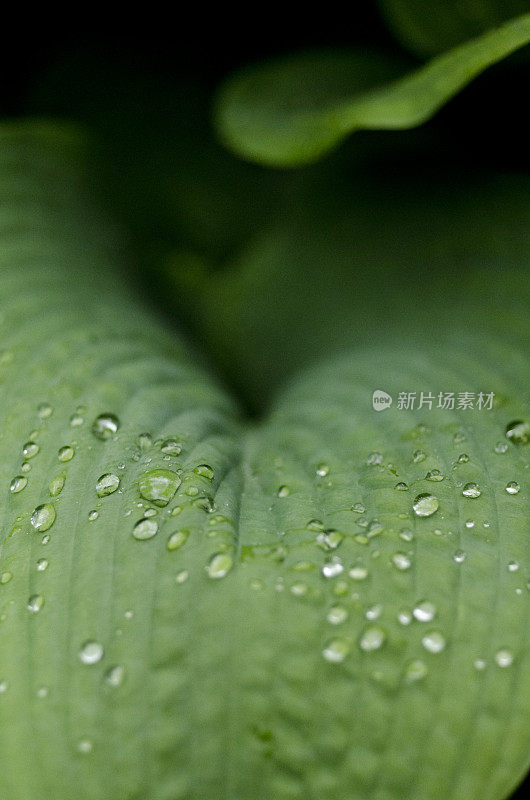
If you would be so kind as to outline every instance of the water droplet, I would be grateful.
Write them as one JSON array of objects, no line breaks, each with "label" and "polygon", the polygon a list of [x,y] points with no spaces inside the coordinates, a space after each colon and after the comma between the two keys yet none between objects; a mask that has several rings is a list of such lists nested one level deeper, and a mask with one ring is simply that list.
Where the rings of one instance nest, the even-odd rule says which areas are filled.
[{"label": "water droplet", "polygon": [[455,562],[460,564],[464,561],[466,557],[466,553],[465,552],[461,550],[457,550],[454,555],[453,557]]},{"label": "water droplet", "polygon": [[165,469],[156,469],[146,473],[140,478],[139,485],[140,493],[143,498],[160,506],[166,506],[172,498],[181,484],[181,479],[175,472]]},{"label": "water droplet", "polygon": [[13,576],[11,572],[10,571],[6,571],[1,574],[0,579],[0,584],[4,585],[10,582]]},{"label": "water droplet", "polygon": [[373,651],[381,648],[386,640],[386,635],[382,628],[373,626],[366,629],[360,639],[359,645],[362,650],[366,652]]},{"label": "water droplet", "polygon": [[433,515],[439,508],[439,501],[435,496],[428,493],[424,493],[418,495],[415,499],[413,506],[413,510],[416,515],[420,517],[428,517]]},{"label": "water droplet", "polygon": [[508,563],[508,569],[510,572],[514,572],[518,571],[520,566],[518,562],[513,560]]},{"label": "water droplet", "polygon": [[506,437],[513,443],[517,445],[526,445],[530,440],[530,422],[518,420],[508,424],[506,430]]},{"label": "water droplet", "polygon": [[225,577],[232,567],[233,563],[231,555],[228,553],[218,553],[213,556],[206,567],[206,570],[209,577],[215,579],[219,579]]},{"label": "water droplet", "polygon": [[329,466],[324,463],[322,463],[317,466],[316,471],[317,476],[321,477],[325,477],[329,474],[330,470]]},{"label": "water droplet", "polygon": [[73,446],[69,445],[65,445],[59,449],[58,453],[58,457],[59,461],[64,462],[71,461],[75,454],[75,450]]},{"label": "water droplet", "polygon": [[105,413],[98,416],[94,421],[92,427],[92,432],[95,437],[101,440],[108,440],[116,434],[119,428],[119,420],[113,413]]},{"label": "water droplet", "polygon": [[91,753],[93,749],[93,743],[88,739],[81,739],[77,744],[77,748],[78,752],[85,755]]},{"label": "water droplet", "polygon": [[28,473],[30,470],[31,472],[31,465],[28,461],[24,461],[21,466],[21,471],[24,473]]},{"label": "water droplet", "polygon": [[367,609],[365,613],[366,619],[373,621],[377,620],[381,615],[383,608],[382,604],[375,604]]},{"label": "water droplet", "polygon": [[290,588],[290,592],[295,596],[301,597],[306,595],[308,591],[308,586],[304,583],[294,583]]},{"label": "water droplet", "polygon": [[37,570],[41,572],[45,571],[47,568],[49,563],[47,559],[43,558],[37,561]]},{"label": "water droplet", "polygon": [[409,611],[403,610],[398,613],[397,618],[399,623],[404,626],[409,626],[412,621],[412,615]]},{"label": "water droplet", "polygon": [[158,531],[158,524],[156,521],[144,517],[135,524],[133,531],[133,536],[138,540],[146,540],[150,539],[156,535]]},{"label": "water droplet", "polygon": [[396,552],[391,556],[391,560],[393,564],[398,570],[403,571],[408,570],[411,565],[411,561],[409,557],[405,553],[401,552]]},{"label": "water droplet", "polygon": [[327,615],[327,620],[330,624],[337,625],[343,623],[347,619],[348,615],[347,610],[340,606],[333,606],[329,611]]},{"label": "water droplet", "polygon": [[80,413],[74,413],[70,418],[70,426],[73,427],[78,427],[84,424],[84,417],[79,414]]},{"label": "water droplet", "polygon": [[214,476],[214,471],[212,467],[207,464],[201,464],[193,468],[193,472],[200,476],[205,478],[209,480],[212,480]]},{"label": "water droplet", "polygon": [[508,667],[512,665],[513,661],[513,655],[509,650],[505,649],[500,649],[495,655],[495,660],[498,666],[502,668]]},{"label": "water droplet", "polygon": [[39,445],[32,441],[29,441],[24,444],[22,451],[23,454],[26,459],[30,459],[36,456],[40,450]]},{"label": "water droplet", "polygon": [[413,540],[414,536],[413,531],[408,528],[404,528],[399,534],[400,537],[403,541],[410,542]]},{"label": "water droplet", "polygon": [[485,669],[486,667],[486,661],[483,659],[476,659],[474,662],[474,666],[477,670],[481,671]]},{"label": "water droplet", "polygon": [[44,686],[43,687],[39,687],[39,688],[36,693],[37,698],[40,699],[44,699],[48,696],[49,692],[48,688]]},{"label": "water droplet", "polygon": [[172,551],[179,549],[185,543],[189,536],[189,530],[178,530],[171,535],[168,540],[167,545],[167,550]]},{"label": "water droplet", "polygon": [[349,575],[353,580],[360,581],[366,579],[368,575],[368,570],[364,566],[360,565],[354,565],[349,571]]},{"label": "water droplet", "polygon": [[460,431],[455,433],[453,437],[453,441],[455,444],[459,444],[465,441],[466,439],[466,434],[462,431]]},{"label": "water droplet", "polygon": [[416,463],[420,463],[425,460],[427,456],[425,452],[419,449],[413,452],[413,462]]},{"label": "water droplet", "polygon": [[112,473],[105,473],[98,478],[96,485],[96,492],[98,497],[105,497],[115,492],[119,488],[120,480],[118,476]]},{"label": "water droplet", "polygon": [[189,572],[187,570],[183,570],[176,575],[175,580],[177,584],[182,584],[187,581],[189,576]]},{"label": "water droplet", "polygon": [[41,595],[34,595],[29,598],[27,605],[27,609],[33,613],[38,613],[42,608],[44,604],[44,597]]},{"label": "water droplet", "polygon": [[469,529],[473,528],[475,525],[475,521],[471,519],[467,519],[465,523],[465,527]]},{"label": "water droplet", "polygon": [[406,483],[402,482],[399,482],[395,484],[394,488],[398,491],[404,491],[408,490],[408,486]]},{"label": "water droplet", "polygon": [[146,510],[144,516],[145,518],[149,518],[157,515],[157,509],[150,508]]},{"label": "water droplet", "polygon": [[505,454],[508,449],[508,444],[505,442],[497,442],[494,448],[494,452],[497,454]]},{"label": "water droplet", "polygon": [[436,609],[433,603],[429,601],[421,601],[414,607],[413,611],[413,615],[416,620],[422,622],[428,622],[433,620],[436,614]]},{"label": "water droplet", "polygon": [[425,664],[420,660],[413,660],[408,663],[405,668],[405,677],[408,682],[414,682],[425,678],[428,673],[428,670]]},{"label": "water droplet", "polygon": [[344,535],[338,531],[331,529],[321,533],[317,537],[317,544],[325,550],[333,550],[337,549],[344,539]]},{"label": "water droplet", "polygon": [[2,679],[1,681],[0,679],[0,694],[4,694],[7,690],[9,685],[7,681]]},{"label": "water droplet", "polygon": [[89,521],[94,521],[98,519],[99,515],[98,511],[97,510],[93,510],[89,512],[88,517]]},{"label": "water droplet", "polygon": [[10,484],[10,491],[12,494],[16,494],[22,491],[26,486],[28,482],[27,477],[19,475],[14,478],[13,479]]},{"label": "water droplet", "polygon": [[324,564],[322,568],[322,573],[325,578],[332,578],[336,577],[341,574],[344,570],[343,566],[339,559],[333,559],[333,560]]},{"label": "water droplet", "polygon": [[469,462],[469,455],[465,453],[463,453],[459,455],[457,459],[457,463],[465,463]]},{"label": "water droplet", "polygon": [[43,403],[39,405],[37,412],[40,419],[45,419],[49,418],[52,414],[53,410],[52,406],[47,403]]},{"label": "water droplet", "polygon": [[39,532],[47,531],[53,524],[56,517],[56,513],[53,505],[46,503],[36,507],[31,516],[31,523],[35,530]]},{"label": "water droplet", "polygon": [[383,456],[381,453],[377,452],[372,452],[368,457],[366,461],[367,465],[379,465],[381,464],[383,460]]},{"label": "water droplet", "polygon": [[365,513],[366,509],[366,507],[361,503],[356,503],[352,506],[351,510],[357,513],[361,514]]},{"label": "water droplet", "polygon": [[470,482],[471,483],[466,483],[462,491],[462,495],[466,497],[474,499],[481,495],[481,491],[476,483]]},{"label": "water droplet", "polygon": [[444,476],[441,472],[441,471],[437,469],[434,469],[427,472],[426,476],[426,480],[428,480],[434,482],[438,482],[444,480]]},{"label": "water droplet", "polygon": [[122,684],[125,672],[123,666],[117,665],[108,670],[105,676],[106,683],[110,686],[114,688],[118,687]]},{"label": "water droplet", "polygon": [[283,486],[280,486],[277,493],[279,497],[283,498],[289,496],[290,492],[289,486],[285,485],[281,485]]},{"label": "water droplet", "polygon": [[182,448],[176,439],[170,438],[166,438],[161,444],[161,451],[166,454],[174,456],[180,455]]},{"label": "water droplet", "polygon": [[92,665],[100,662],[103,656],[104,652],[103,646],[98,642],[94,640],[87,640],[82,646],[78,654],[78,656],[82,663],[88,665]]},{"label": "water droplet", "polygon": [[322,653],[325,660],[331,663],[342,663],[350,652],[350,644],[348,640],[343,638],[334,638],[327,643]]},{"label": "water droplet", "polygon": [[213,498],[209,495],[205,495],[199,497],[195,499],[192,503],[194,507],[200,508],[207,513],[212,513],[215,509],[215,504]]},{"label": "water droplet", "polygon": [[509,494],[513,495],[519,493],[520,489],[520,485],[515,481],[511,481],[505,486],[505,491]]},{"label": "water droplet", "polygon": [[425,635],[422,639],[422,644],[425,649],[430,652],[434,654],[441,653],[444,649],[446,644],[444,636],[438,631],[431,631]]},{"label": "water droplet", "polygon": [[306,528],[306,529],[316,531],[323,531],[324,529],[324,525],[321,521],[316,519],[312,519],[307,523]]},{"label": "water droplet", "polygon": [[58,475],[50,482],[49,487],[49,492],[51,497],[55,497],[59,495],[63,489],[65,484],[65,475]]}]

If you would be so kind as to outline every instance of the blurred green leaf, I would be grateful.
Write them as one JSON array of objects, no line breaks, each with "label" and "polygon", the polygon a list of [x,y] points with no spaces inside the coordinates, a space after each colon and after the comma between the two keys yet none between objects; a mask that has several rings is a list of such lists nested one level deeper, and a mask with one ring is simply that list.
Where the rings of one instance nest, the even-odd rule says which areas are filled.
[{"label": "blurred green leaf", "polygon": [[354,131],[362,129],[405,129],[420,125],[431,117],[452,97],[483,71],[530,41],[530,13],[517,18],[432,60],[429,64],[394,81],[384,74],[396,67],[365,51],[345,53],[330,52],[295,55],[246,69],[229,79],[220,91],[217,104],[216,121],[220,137],[229,148],[248,160],[275,166],[297,166],[317,160]]},{"label": "blurred green leaf", "polygon": [[483,34],[507,20],[529,11],[530,3],[526,0],[419,0],[378,0],[383,14],[398,39],[411,51],[422,57],[429,57],[449,49],[475,36]]},{"label": "blurred green leaf", "polygon": [[[233,403],[206,375],[183,336],[171,334],[128,292],[118,230],[101,220],[86,196],[82,139],[49,126],[14,125],[0,133],[1,484],[0,655],[0,766],[4,796],[24,800],[170,800],[244,798],[287,800],[386,798],[421,800],[500,800],[516,785],[528,764],[529,656],[527,644],[529,558],[527,445],[505,435],[513,421],[526,420],[528,284],[518,265],[523,243],[498,224],[483,243],[480,235],[494,216],[475,222],[467,239],[463,227],[433,234],[413,295],[405,284],[402,305],[381,312],[369,287],[376,279],[392,293],[404,274],[405,252],[394,246],[395,270],[376,271],[379,241],[392,228],[372,221],[377,246],[359,274],[359,315],[370,302],[374,323],[384,327],[386,342],[330,357],[284,387],[260,424],[243,422]],[[453,295],[437,292],[427,275],[435,257],[450,264],[460,305],[448,333],[429,318],[435,336],[403,344],[402,320],[431,293],[425,312]],[[379,387],[396,397],[400,391],[496,392],[493,410],[372,411],[371,395]],[[419,229],[425,242],[432,218],[411,205],[407,244]],[[316,244],[302,224],[290,247],[302,262]],[[478,269],[479,284],[465,273],[487,257],[509,268],[501,277]],[[434,494],[439,506],[431,518],[413,513],[416,496]],[[319,245],[339,258],[343,221]],[[224,307],[220,296],[216,320],[238,325],[233,306]],[[503,288],[488,308],[480,284]],[[294,312],[283,333],[285,343],[299,334]],[[517,225],[517,193],[511,184],[514,203],[502,216]],[[172,472],[162,496],[151,487]],[[466,483],[478,484],[479,497],[463,495]],[[448,211],[447,226],[466,204]],[[426,479],[431,470],[440,470],[443,481]],[[248,369],[263,369],[257,357]]]}]

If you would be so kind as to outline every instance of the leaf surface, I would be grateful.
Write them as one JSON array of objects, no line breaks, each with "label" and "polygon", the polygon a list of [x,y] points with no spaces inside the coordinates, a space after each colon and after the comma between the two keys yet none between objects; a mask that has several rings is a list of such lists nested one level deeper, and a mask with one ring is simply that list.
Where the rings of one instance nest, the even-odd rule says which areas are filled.
[{"label": "leaf surface", "polygon": [[[129,292],[119,232],[98,217],[83,189],[83,146],[76,135],[45,126],[3,129],[0,150],[1,439],[0,766],[5,797],[26,800],[119,800],[356,798],[430,800],[501,800],[528,766],[529,654],[525,638],[528,627],[528,446],[505,436],[508,424],[528,417],[525,349],[528,321],[523,279],[512,285],[515,302],[480,330],[454,329],[450,347],[400,347],[397,319],[386,344],[324,361],[285,387],[261,423],[246,423],[230,398],[209,377],[183,336],[172,334]],[[402,391],[495,391],[492,411],[397,410],[397,396]],[[428,518],[412,511],[417,495],[433,493],[440,507]],[[396,398],[392,408],[379,414],[371,409],[372,392],[379,387]],[[117,490],[98,497],[97,486],[112,487],[108,474],[120,479]],[[481,487],[476,498],[462,494],[468,482]],[[426,473],[438,469],[444,480],[426,480]],[[514,494],[505,490],[512,480],[521,488]]]},{"label": "leaf surface", "polygon": [[512,20],[435,58],[428,64],[402,77],[384,76],[389,67],[381,57],[362,51],[338,54],[334,51],[299,54],[246,69],[229,79],[219,93],[216,117],[219,133],[225,144],[246,159],[273,166],[294,167],[317,160],[354,132],[361,129],[382,130],[412,128],[427,121],[449,100],[485,69],[503,59],[530,41],[530,14],[525,14]]}]

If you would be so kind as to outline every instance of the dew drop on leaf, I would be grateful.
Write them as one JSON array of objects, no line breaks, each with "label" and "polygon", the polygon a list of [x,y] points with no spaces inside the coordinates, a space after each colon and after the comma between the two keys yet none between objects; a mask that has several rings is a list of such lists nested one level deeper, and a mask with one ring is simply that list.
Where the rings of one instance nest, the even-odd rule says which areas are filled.
[{"label": "dew drop on leaf", "polygon": [[48,560],[44,558],[37,560],[37,570],[41,572],[46,570],[48,566]]},{"label": "dew drop on leaf", "polygon": [[343,565],[339,559],[336,558],[331,561],[323,565],[322,569],[322,573],[325,578],[332,578],[336,577],[342,573],[344,569]]},{"label": "dew drop on leaf", "polygon": [[37,613],[41,610],[43,606],[45,601],[43,596],[38,594],[30,597],[28,601],[27,606],[28,611],[33,613]]},{"label": "dew drop on leaf", "polygon": [[114,688],[118,687],[122,684],[124,677],[125,672],[123,666],[117,665],[108,670],[105,676],[105,680],[108,685]]},{"label": "dew drop on leaf", "polygon": [[36,507],[31,516],[31,523],[35,530],[39,532],[47,531],[54,523],[56,516],[55,510],[52,504],[46,503]]},{"label": "dew drop on leaf", "polygon": [[93,749],[93,743],[88,739],[80,739],[77,744],[77,748],[78,752],[84,755],[87,755],[91,753]]},{"label": "dew drop on leaf", "polygon": [[26,486],[29,480],[24,476],[19,475],[14,478],[13,479],[10,484],[10,491],[12,494],[16,494],[22,491]]},{"label": "dew drop on leaf", "polygon": [[508,667],[512,665],[513,661],[513,655],[509,650],[505,649],[500,649],[495,655],[495,660],[498,666],[502,668]]},{"label": "dew drop on leaf", "polygon": [[462,491],[462,495],[469,498],[473,499],[477,498],[481,495],[481,491],[476,483],[470,482],[471,483],[466,483]]},{"label": "dew drop on leaf", "polygon": [[98,642],[94,640],[87,640],[82,646],[78,654],[78,656],[82,663],[88,665],[92,665],[100,662],[103,656],[104,652],[103,646]]},{"label": "dew drop on leaf", "polygon": [[409,569],[411,565],[411,561],[408,555],[402,552],[396,552],[391,556],[391,560],[393,564],[397,569],[401,571],[405,571]]},{"label": "dew drop on leaf", "polygon": [[213,579],[219,579],[225,577],[232,567],[233,563],[231,555],[228,553],[218,553],[213,556],[206,567],[206,571],[209,577]]},{"label": "dew drop on leaf", "polygon": [[201,464],[194,467],[193,472],[196,474],[209,480],[212,480],[214,476],[214,472],[212,467],[207,464]]},{"label": "dew drop on leaf", "polygon": [[436,613],[436,609],[433,603],[429,601],[422,601],[417,603],[413,610],[413,615],[416,620],[422,622],[427,622],[432,621]]},{"label": "dew drop on leaf", "polygon": [[507,452],[508,448],[508,444],[505,442],[498,442],[495,446],[493,451],[497,454],[503,454]]},{"label": "dew drop on leaf", "polygon": [[277,493],[279,498],[283,498],[289,496],[290,492],[289,486],[285,485],[281,485],[283,486],[280,486]]},{"label": "dew drop on leaf", "polygon": [[181,479],[175,472],[165,469],[155,469],[146,473],[140,478],[139,485],[140,494],[143,498],[160,506],[166,506],[174,496],[181,483]]},{"label": "dew drop on leaf", "polygon": [[428,480],[434,482],[438,482],[444,480],[444,476],[441,472],[441,471],[437,469],[434,469],[426,473],[426,480]]},{"label": "dew drop on leaf", "polygon": [[322,653],[325,660],[331,663],[342,663],[350,651],[350,644],[348,640],[343,638],[334,638],[327,643]]},{"label": "dew drop on leaf", "polygon": [[38,444],[32,441],[27,441],[23,446],[22,453],[26,459],[30,459],[34,457],[38,454],[40,449]]},{"label": "dew drop on leaf", "polygon": [[349,571],[349,575],[353,580],[360,581],[366,579],[368,575],[368,570],[364,566],[360,565],[354,565]]},{"label": "dew drop on leaf", "polygon": [[113,413],[105,413],[98,416],[94,421],[92,427],[92,432],[95,437],[101,440],[108,440],[116,434],[119,428],[119,420]]},{"label": "dew drop on leaf", "polygon": [[365,513],[366,509],[366,507],[361,503],[356,503],[352,506],[351,510],[357,513],[361,514]]},{"label": "dew drop on leaf", "polygon": [[424,493],[418,495],[415,499],[413,506],[414,513],[419,517],[428,517],[433,515],[439,508],[439,500],[433,495],[428,493]]},{"label": "dew drop on leaf", "polygon": [[530,440],[530,422],[518,420],[508,424],[506,430],[506,437],[513,443],[517,445],[526,445]]},{"label": "dew drop on leaf", "polygon": [[327,620],[330,624],[337,625],[343,623],[347,619],[348,615],[347,610],[340,606],[333,606],[329,611],[327,615]]},{"label": "dew drop on leaf", "polygon": [[47,403],[41,403],[37,410],[38,417],[41,419],[45,419],[49,418],[52,414],[53,410],[52,406]]},{"label": "dew drop on leaf", "polygon": [[317,476],[321,477],[325,477],[329,474],[330,470],[329,466],[324,463],[322,463],[317,466],[316,471]]},{"label": "dew drop on leaf", "polygon": [[155,520],[144,517],[135,524],[133,531],[133,536],[138,540],[147,540],[152,538],[158,533],[158,524]]},{"label": "dew drop on leaf", "polygon": [[366,652],[377,650],[382,647],[386,639],[386,635],[382,628],[373,626],[366,629],[360,638],[359,645],[362,650]]},{"label": "dew drop on leaf", "polygon": [[395,484],[394,488],[398,491],[404,491],[408,490],[408,486],[406,483],[402,482],[399,482]]},{"label": "dew drop on leaf", "polygon": [[174,456],[180,455],[182,448],[176,439],[172,438],[166,438],[161,444],[161,451],[166,454]]},{"label": "dew drop on leaf", "polygon": [[58,453],[58,457],[59,461],[64,462],[69,462],[73,458],[75,454],[75,450],[73,446],[69,445],[65,445],[59,449]]},{"label": "dew drop on leaf", "polygon": [[461,550],[457,550],[454,554],[453,558],[455,562],[459,564],[463,562],[464,561],[466,557],[466,553],[465,552]]},{"label": "dew drop on leaf", "polygon": [[431,653],[436,654],[442,652],[444,649],[446,644],[445,637],[438,631],[431,631],[425,635],[422,639],[422,644],[425,649]]},{"label": "dew drop on leaf", "polygon": [[97,510],[93,510],[89,512],[88,517],[89,521],[94,521],[98,519],[99,515],[98,511]]},{"label": "dew drop on leaf", "polygon": [[105,497],[115,492],[119,488],[120,480],[118,476],[112,473],[105,473],[98,478],[96,485],[96,492],[98,497]]},{"label": "dew drop on leaf", "polygon": [[425,460],[427,456],[425,452],[422,450],[415,450],[413,454],[413,462],[416,463],[420,463]]},{"label": "dew drop on leaf", "polygon": [[171,534],[167,542],[167,550],[172,551],[179,549],[187,540],[189,536],[189,530],[179,530]]},{"label": "dew drop on leaf", "polygon": [[59,495],[63,489],[65,484],[65,475],[59,475],[52,479],[49,485],[49,492],[51,497],[55,497]]},{"label": "dew drop on leaf", "polygon": [[505,486],[505,491],[509,494],[513,495],[519,493],[520,489],[520,485],[515,481],[511,481]]},{"label": "dew drop on leaf", "polygon": [[409,682],[414,682],[425,678],[428,673],[428,670],[425,664],[420,660],[412,660],[406,665],[405,670],[405,679]]}]

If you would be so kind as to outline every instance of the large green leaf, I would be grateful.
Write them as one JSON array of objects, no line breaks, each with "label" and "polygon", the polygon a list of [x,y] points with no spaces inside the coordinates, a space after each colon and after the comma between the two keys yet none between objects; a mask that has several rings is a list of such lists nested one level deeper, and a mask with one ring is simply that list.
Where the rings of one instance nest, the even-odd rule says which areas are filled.
[{"label": "large green leaf", "polygon": [[276,166],[295,166],[316,160],[353,132],[362,129],[407,129],[421,124],[430,118],[452,97],[483,71],[530,41],[530,13],[515,19],[434,59],[428,64],[398,79],[391,75],[392,69],[382,57],[362,51],[339,54],[335,51],[295,55],[246,69],[230,78],[219,93],[216,118],[220,136],[227,146],[249,160]]},{"label": "large green leaf", "polygon": [[506,20],[529,11],[530,7],[528,0],[420,0],[378,0],[381,9],[391,28],[407,48],[421,56],[430,56],[448,49],[476,35],[484,33]]},{"label": "large green leaf", "polygon": [[[11,126],[0,137],[1,480],[0,699],[0,768],[7,800],[119,800],[355,798],[429,800],[501,800],[518,781],[528,764],[529,654],[525,639],[528,623],[528,452],[524,430],[510,424],[528,418],[525,343],[528,331],[523,274],[510,283],[512,302],[485,316],[482,328],[470,333],[466,315],[434,345],[402,346],[399,320],[387,316],[388,342],[320,365],[287,385],[260,424],[244,423],[231,400],[204,373],[183,337],[172,335],[128,293],[117,231],[103,223],[84,196],[79,168],[83,148],[76,135],[41,126]],[[400,410],[372,411],[372,391],[496,392],[493,410]],[[416,496],[434,494],[440,506],[431,517],[413,513]],[[466,306],[476,320],[474,292],[466,283]],[[467,483],[479,485],[478,497],[463,495]],[[443,480],[425,479],[431,470],[440,470]]]}]

